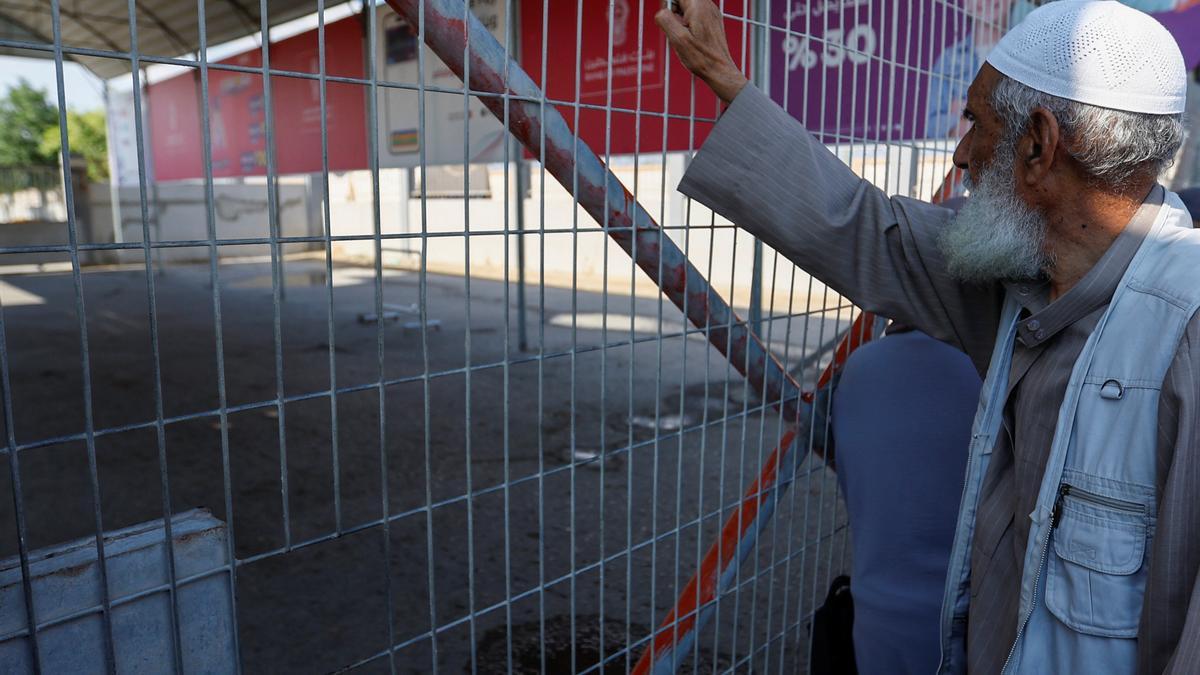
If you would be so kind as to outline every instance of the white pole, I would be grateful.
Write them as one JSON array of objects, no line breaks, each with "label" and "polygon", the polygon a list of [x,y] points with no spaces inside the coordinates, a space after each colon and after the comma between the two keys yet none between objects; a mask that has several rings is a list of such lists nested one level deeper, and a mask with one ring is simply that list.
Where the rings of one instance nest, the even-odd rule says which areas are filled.
[{"label": "white pole", "polygon": [[106,150],[109,169],[109,186],[111,222],[114,243],[124,243],[122,217],[120,201],[119,164],[114,141],[117,138],[114,113],[109,94],[110,90],[108,80],[102,80],[102,91],[106,114],[107,137]]}]

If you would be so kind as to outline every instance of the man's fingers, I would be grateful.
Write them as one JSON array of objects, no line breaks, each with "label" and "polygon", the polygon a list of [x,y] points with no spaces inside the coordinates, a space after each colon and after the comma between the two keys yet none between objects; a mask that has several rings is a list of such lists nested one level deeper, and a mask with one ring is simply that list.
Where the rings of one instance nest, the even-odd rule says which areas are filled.
[{"label": "man's fingers", "polygon": [[677,46],[691,35],[687,28],[683,23],[680,17],[668,9],[662,9],[656,13],[655,18],[656,22],[666,35],[671,43]]},{"label": "man's fingers", "polygon": [[721,14],[711,0],[682,0],[680,4],[686,13],[681,17],[667,8],[655,14],[656,22],[666,35],[669,42],[682,64],[695,75],[699,77],[723,100],[731,102],[746,81],[733,62],[728,49]]},{"label": "man's fingers", "polygon": [[679,6],[686,23],[690,24],[703,15],[720,16],[720,11],[715,3],[711,0],[678,0]]}]

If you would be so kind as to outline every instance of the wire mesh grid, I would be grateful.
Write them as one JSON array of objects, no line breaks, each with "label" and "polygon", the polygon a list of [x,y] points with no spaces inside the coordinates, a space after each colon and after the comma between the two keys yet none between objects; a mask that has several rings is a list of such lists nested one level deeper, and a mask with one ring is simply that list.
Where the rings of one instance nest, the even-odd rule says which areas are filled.
[{"label": "wire mesh grid", "polygon": [[[244,671],[626,672],[633,668],[790,424],[778,411],[785,395],[754,386],[710,344],[716,331],[751,327],[787,371],[811,388],[857,309],[710,210],[673,194],[680,173],[722,111],[694,80],[664,66],[648,83],[638,62],[630,107],[613,102],[617,37],[665,57],[665,41],[647,20],[660,5],[652,0],[474,1],[503,15],[503,52],[519,57],[546,93],[535,99],[425,81],[430,50],[418,48],[415,80],[387,80],[377,24],[390,8],[351,5],[364,45],[361,76],[331,72],[325,3],[315,2],[315,58],[306,69],[273,65],[271,2],[260,1],[245,32],[259,31],[256,64],[211,59],[206,21],[225,9],[205,0],[170,7],[190,21],[177,54],[140,53],[138,27],[171,22],[128,0],[106,47],[63,37],[61,0],[49,1],[53,32],[44,42],[0,39],[0,47],[48,56],[55,71],[62,157],[70,165],[64,63],[82,57],[123,61],[134,121],[134,226],[97,237],[68,170],[63,174],[67,240],[3,245],[10,262],[40,256],[36,274],[5,266],[0,352],[8,486],[1,553],[17,560],[22,621],[0,639],[22,641],[30,670],[52,662],[41,635],[86,618],[99,619],[97,670],[131,669],[122,608],[159,597],[170,644],[156,670],[194,671],[187,588],[208,579],[223,578],[235,666]],[[928,199],[945,185],[953,142],[914,132],[934,100],[951,102],[949,135],[978,57],[971,38],[1007,22],[1009,2],[721,1],[739,65],[865,179],[894,193]],[[710,618],[681,657],[683,669],[794,671],[808,664],[809,624],[831,578],[848,567],[847,525],[831,470],[815,455],[779,481],[777,510],[727,587],[689,616]],[[599,135],[573,137],[571,167],[589,143],[720,295],[749,313],[722,326],[692,324],[610,238],[618,226],[591,220],[580,204],[580,169],[559,189],[547,175],[547,157],[505,139],[488,172],[502,183],[489,210],[471,198],[475,100],[500,100],[503,126],[518,103],[561,112],[576,130],[600,115]],[[217,76],[244,76],[262,97],[262,179],[239,184],[262,208],[259,232],[232,229],[224,209],[232,189],[213,154],[225,141],[216,94],[230,81]],[[147,74],[153,66],[179,68],[194,89],[199,177],[174,185],[154,179]],[[277,163],[297,111],[278,105],[278,91],[296,82],[316,90],[320,166],[307,181],[316,227],[296,228],[287,203],[296,188]],[[47,614],[33,584],[41,548],[88,536],[99,571],[93,603],[74,612]],[[165,541],[162,582],[121,594],[107,577],[106,532],[159,518]],[[380,115],[391,95],[414,100],[418,185],[413,190],[381,162]],[[198,572],[181,561],[172,516],[195,506],[208,508],[225,526],[223,562]],[[461,194],[449,201],[430,198],[428,186],[446,137],[427,138],[428,109],[458,105]],[[332,171],[340,120],[329,115],[335,89],[364,99],[365,170]],[[603,41],[602,101],[584,100],[585,41]],[[341,209],[334,193],[366,188],[360,211]],[[822,419],[798,445],[821,445],[827,431]],[[427,2],[417,2],[416,38],[426,38]],[[617,36],[620,12],[634,15],[635,34]],[[564,61],[574,73],[566,84],[551,81]],[[605,24],[584,22],[595,4]],[[399,226],[389,208],[410,212]],[[195,218],[198,235],[177,224]],[[948,35],[968,46],[947,50]]]}]

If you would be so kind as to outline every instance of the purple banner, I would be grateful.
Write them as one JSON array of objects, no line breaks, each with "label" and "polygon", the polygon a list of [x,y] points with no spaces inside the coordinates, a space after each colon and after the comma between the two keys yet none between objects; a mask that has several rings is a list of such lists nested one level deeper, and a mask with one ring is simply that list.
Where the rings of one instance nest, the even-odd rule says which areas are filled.
[{"label": "purple banner", "polygon": [[[1036,6],[1028,0],[966,0],[958,4],[932,0],[897,2],[891,0],[778,0],[772,3],[769,88],[771,96],[825,143],[957,138],[966,129],[960,118],[968,87],[989,52],[1009,26],[1015,25]],[[1193,0],[1128,0],[1125,4],[1149,11],[1175,6],[1174,10],[1153,13],[1175,35],[1190,69],[1200,63],[1200,2]]]},{"label": "purple banner", "polygon": [[1200,67],[1200,3],[1195,3],[1186,9],[1178,9],[1172,12],[1155,13],[1154,15],[1175,37],[1180,46],[1186,63],[1189,69]]},{"label": "purple banner", "polygon": [[981,62],[970,39],[971,27],[966,15],[934,0],[899,3],[885,0],[792,0],[773,3],[771,40],[770,95],[826,143],[868,140],[898,140],[952,136],[956,131],[966,88]]}]

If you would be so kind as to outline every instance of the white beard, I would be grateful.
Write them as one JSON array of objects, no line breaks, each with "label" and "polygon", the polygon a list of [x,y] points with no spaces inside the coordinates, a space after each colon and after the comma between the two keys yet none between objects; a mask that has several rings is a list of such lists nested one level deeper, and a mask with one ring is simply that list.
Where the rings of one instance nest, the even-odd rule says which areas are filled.
[{"label": "white beard", "polygon": [[1043,216],[1025,205],[1015,194],[1014,152],[1011,148],[999,151],[994,159],[982,172],[977,185],[968,184],[970,196],[958,213],[938,236],[938,246],[945,257],[949,273],[960,281],[973,283],[1034,278],[1051,267],[1052,261],[1043,250],[1047,227]]}]

